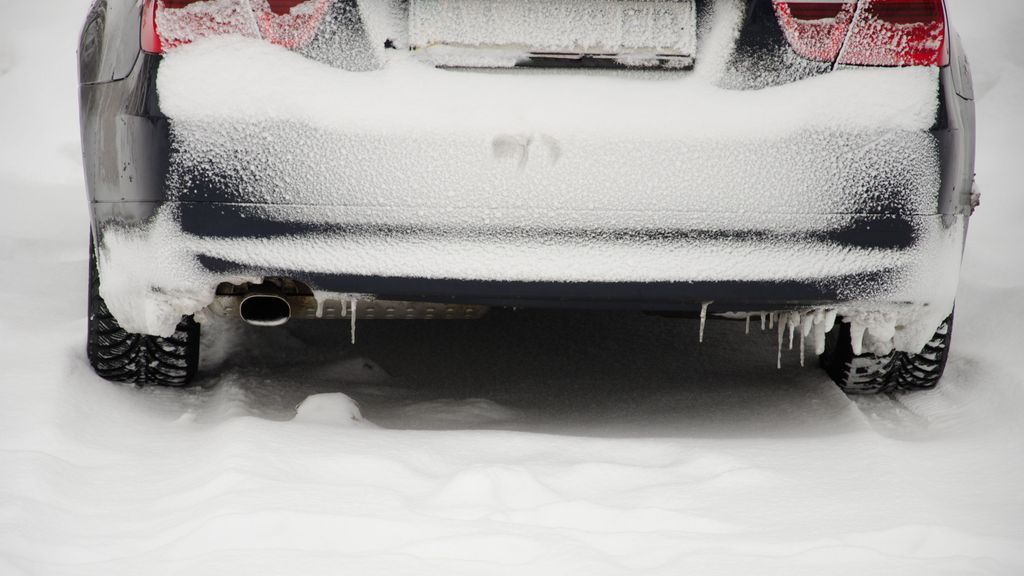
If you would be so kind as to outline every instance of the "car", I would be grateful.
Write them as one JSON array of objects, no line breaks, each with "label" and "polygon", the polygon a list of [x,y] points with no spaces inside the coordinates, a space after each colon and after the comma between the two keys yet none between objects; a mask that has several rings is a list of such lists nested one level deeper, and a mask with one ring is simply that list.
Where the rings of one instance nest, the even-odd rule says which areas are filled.
[{"label": "car", "polygon": [[958,278],[968,224],[979,198],[974,186],[975,114],[970,66],[943,0],[96,0],[83,27],[79,55],[82,140],[91,217],[88,359],[100,377],[140,385],[187,386],[198,374],[200,324],[216,314],[267,327],[294,319],[334,319],[352,322],[375,319],[478,319],[495,307],[611,309],[700,318],[701,334],[708,318],[752,320],[778,333],[780,367],[784,339],[800,341],[800,360],[813,353],[842,390],[852,394],[928,389],[939,383],[949,352]]}]

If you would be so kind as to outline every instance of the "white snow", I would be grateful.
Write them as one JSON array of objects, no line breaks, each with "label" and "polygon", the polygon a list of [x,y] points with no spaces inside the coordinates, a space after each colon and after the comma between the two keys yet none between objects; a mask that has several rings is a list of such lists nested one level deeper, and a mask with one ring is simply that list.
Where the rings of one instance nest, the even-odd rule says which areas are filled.
[{"label": "white snow", "polygon": [[1024,8],[1017,0],[951,0],[950,15],[971,52],[979,101],[979,178],[986,194],[972,225],[958,300],[953,355],[941,390],[909,396],[848,400],[813,368],[800,369],[794,359],[775,372],[776,333],[744,335],[744,323],[708,318],[703,347],[696,342],[700,322],[601,314],[510,314],[475,323],[360,323],[360,347],[350,349],[345,323],[296,324],[276,333],[216,322],[209,325],[202,390],[142,391],[107,384],[91,374],[84,357],[87,218],[77,144],[74,44],[87,4],[38,0],[0,3],[0,60],[10,66],[0,77],[0,261],[6,274],[0,329],[0,574],[245,574],[470,574],[937,575],[1024,574],[1024,371],[1019,364],[1024,316],[1019,158],[1024,157],[1024,60],[1018,47]]}]

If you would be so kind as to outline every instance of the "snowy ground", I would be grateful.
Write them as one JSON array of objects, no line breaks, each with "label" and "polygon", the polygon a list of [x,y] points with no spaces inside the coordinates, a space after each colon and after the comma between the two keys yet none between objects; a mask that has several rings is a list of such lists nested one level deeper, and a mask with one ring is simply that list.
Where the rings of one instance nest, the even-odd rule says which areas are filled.
[{"label": "snowy ground", "polygon": [[[599,314],[501,314],[476,324],[362,325],[360,347],[348,350],[341,325],[315,324],[270,334],[218,324],[218,343],[208,349],[204,392],[144,392],[110,385],[93,376],[84,360],[86,215],[77,140],[74,49],[86,1],[0,0],[0,262],[7,273],[0,331],[0,574],[682,574],[1024,574],[1024,371],[1020,363],[1024,314],[1023,202],[1017,170],[1024,153],[1024,58],[1017,37],[1024,24],[1020,0],[953,0],[951,8],[975,63],[981,129],[978,167],[985,203],[973,222],[959,304],[954,354],[941,392],[850,402],[816,370],[795,368],[795,356],[777,373],[771,335],[744,337],[742,324],[710,323],[704,347],[697,345],[697,323]],[[309,395],[339,392],[359,401],[363,418],[342,395],[316,396],[295,418],[295,406]]]}]

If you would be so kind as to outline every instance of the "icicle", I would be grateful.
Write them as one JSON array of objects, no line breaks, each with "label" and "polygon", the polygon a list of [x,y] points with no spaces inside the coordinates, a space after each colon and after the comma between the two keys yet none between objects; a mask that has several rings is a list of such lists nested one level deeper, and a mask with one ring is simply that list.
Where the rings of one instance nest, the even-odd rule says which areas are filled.
[{"label": "icicle", "polygon": [[760,323],[761,331],[764,332],[766,328],[766,316],[764,312],[760,313]]},{"label": "icicle", "polygon": [[785,325],[781,322],[779,322],[777,331],[778,333],[778,344],[777,365],[777,369],[781,369],[781,361],[783,344],[785,329]]},{"label": "icicle", "polygon": [[805,367],[805,331],[801,330],[799,339],[800,357],[800,364],[802,368]]},{"label": "icicle", "polygon": [[820,310],[815,312],[812,331],[814,336],[814,344],[815,354],[820,355],[824,353],[827,333],[831,331],[835,325],[838,313],[834,310]]},{"label": "icicle", "polygon": [[750,333],[751,314],[748,313],[746,316],[746,322],[745,331],[746,335],[749,335]]},{"label": "icicle", "polygon": [[788,316],[786,324],[788,329],[789,337],[789,350],[792,351],[794,343],[794,335],[796,324],[795,318],[798,318],[798,313],[794,312]]},{"label": "icicle", "polygon": [[357,300],[352,299],[351,302],[350,312],[351,316],[351,341],[353,345],[356,344],[356,334],[357,312]]},{"label": "icicle", "polygon": [[776,313],[769,313],[769,329],[774,329],[776,321]]},{"label": "icicle", "polygon": [[850,332],[852,349],[854,356],[860,356],[863,352],[864,338],[867,326],[856,321],[852,321],[851,323]]},{"label": "icicle", "polygon": [[824,330],[824,326],[823,322],[815,322],[813,330],[813,339],[815,354],[820,355],[825,352],[826,333]]},{"label": "icicle", "polygon": [[836,323],[837,319],[837,310],[829,310],[825,312],[825,332],[830,332],[834,327]]},{"label": "icicle", "polygon": [[815,318],[818,312],[811,312],[803,315],[800,320],[802,325],[800,327],[801,333],[804,337],[809,336],[813,328]]},{"label": "icicle", "polygon": [[800,335],[800,340],[799,344],[800,348],[800,353],[801,367],[805,367],[806,343],[806,338],[810,335],[814,328],[815,322],[815,318],[821,314],[817,311],[805,313],[801,318]]},{"label": "icicle", "polygon": [[704,334],[707,316],[707,312],[709,307],[713,302],[709,301],[703,303],[702,306],[700,318],[699,338],[699,342],[703,344],[704,338]]}]

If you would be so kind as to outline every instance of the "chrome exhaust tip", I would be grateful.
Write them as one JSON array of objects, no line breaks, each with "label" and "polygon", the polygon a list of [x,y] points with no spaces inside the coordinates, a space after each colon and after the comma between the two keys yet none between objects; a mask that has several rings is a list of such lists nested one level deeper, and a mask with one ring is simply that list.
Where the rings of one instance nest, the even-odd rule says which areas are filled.
[{"label": "chrome exhaust tip", "polygon": [[263,327],[272,327],[284,325],[290,320],[292,313],[291,306],[287,300],[281,296],[266,294],[252,294],[244,298],[239,306],[239,315],[247,324]]}]

